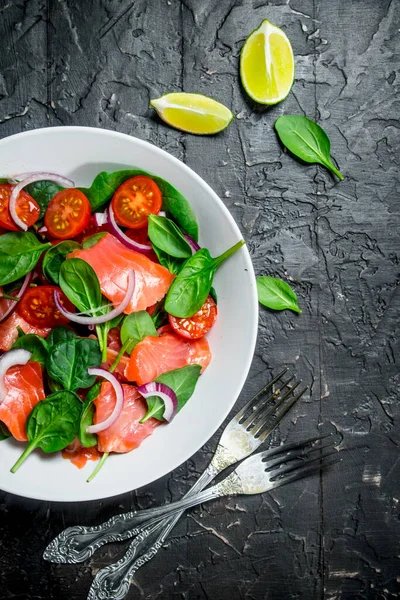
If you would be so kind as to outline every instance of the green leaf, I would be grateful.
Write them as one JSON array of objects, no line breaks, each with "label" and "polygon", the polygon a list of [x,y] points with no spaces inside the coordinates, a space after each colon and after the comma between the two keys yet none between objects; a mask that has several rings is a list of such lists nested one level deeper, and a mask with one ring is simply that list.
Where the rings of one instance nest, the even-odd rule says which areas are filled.
[{"label": "green leaf", "polygon": [[148,236],[154,246],[170,256],[186,259],[192,255],[192,251],[191,247],[188,243],[179,229],[172,220],[164,217],[153,215],[149,215],[148,220]]},{"label": "green leaf", "polygon": [[11,434],[8,429],[4,423],[0,421],[0,441],[2,441],[9,438],[11,435]]},{"label": "green leaf", "polygon": [[50,243],[43,244],[30,232],[10,232],[0,236],[0,286],[13,282],[22,277],[32,270],[36,265],[43,251],[50,247]]},{"label": "green leaf", "polygon": [[41,210],[39,219],[43,217],[48,205],[53,197],[60,191],[64,188],[50,181],[44,180],[36,182],[30,184],[25,188],[28,193],[33,197],[38,204]]},{"label": "green leaf", "polygon": [[49,350],[49,345],[47,341],[43,338],[35,334],[26,334],[26,335],[19,337],[13,345],[12,348],[21,348],[32,352],[31,356],[30,361],[35,361],[45,366]]},{"label": "green leaf", "polygon": [[172,273],[176,275],[180,272],[185,261],[182,259],[176,258],[167,254],[155,246],[153,244],[153,249],[156,254],[160,264],[166,268]]},{"label": "green leaf", "polygon": [[98,233],[93,235],[87,238],[83,241],[82,247],[85,249],[91,248],[93,246],[103,237],[106,235],[106,232],[100,232]]},{"label": "green leaf", "polygon": [[[156,378],[156,382],[164,383],[173,389],[177,397],[178,403],[178,412],[181,410],[193,394],[202,368],[200,365],[190,365],[174,370],[165,373]],[[164,402],[157,396],[152,396],[146,399],[148,407],[148,411],[140,422],[142,423],[151,417],[161,420],[164,410]]]},{"label": "green leaf", "polygon": [[101,363],[101,354],[98,342],[97,340],[86,338],[74,338],[60,342],[51,348],[49,354],[46,365],[49,376],[63,385],[65,389],[74,391],[80,388],[88,388],[94,384],[96,377],[88,374],[88,367],[99,367]]},{"label": "green leaf", "polygon": [[17,470],[34,449],[38,447],[47,453],[57,452],[63,449],[67,446],[75,439],[78,434],[78,429],[81,412],[82,403],[78,396],[73,392],[64,390],[50,395],[47,399],[36,404],[31,413],[27,421],[27,428],[28,446],[11,470],[14,474]]},{"label": "green leaf", "polygon": [[[70,258],[61,265],[59,280],[59,284],[62,290],[70,301],[82,312],[97,308],[102,306],[102,296],[99,281],[93,268],[85,261],[79,258]],[[104,309],[98,312],[98,314],[104,314]]]},{"label": "green leaf", "polygon": [[79,188],[89,199],[93,211],[97,210],[112,199],[112,197],[119,186],[132,177],[139,175],[145,175],[152,178],[157,184],[161,191],[163,200],[163,209],[169,213],[182,230],[189,234],[193,239],[198,240],[198,224],[194,213],[187,199],[175,188],[165,180],[140,169],[127,169],[109,173],[107,172],[102,172],[96,176],[89,188]]},{"label": "green leaf", "polygon": [[97,435],[88,433],[86,431],[87,427],[92,426],[95,410],[94,401],[98,396],[100,394],[102,382],[100,381],[95,383],[88,393],[82,408],[79,427],[79,440],[84,447],[94,447],[97,443]]},{"label": "green leaf", "polygon": [[276,120],[275,124],[275,128],[281,141],[287,149],[297,157],[308,163],[319,163],[326,167],[336,175],[341,181],[344,177],[331,161],[330,152],[330,141],[325,131],[315,122],[301,115],[283,115]]},{"label": "green leaf", "polygon": [[125,317],[121,327],[121,331],[120,335],[122,344],[125,345],[130,339],[128,346],[126,347],[126,351],[129,355],[135,346],[147,336],[157,336],[157,332],[152,319],[148,313],[144,310],[139,312],[131,313]]},{"label": "green leaf", "polygon": [[51,347],[61,342],[72,339],[78,337],[76,333],[71,329],[67,327],[63,326],[57,326],[51,330],[46,340],[50,348]]},{"label": "green leaf", "polygon": [[219,266],[240,248],[245,242],[243,239],[218,257],[212,258],[207,248],[202,248],[186,260],[180,272],[172,284],[167,294],[165,302],[165,309],[168,313],[181,318],[191,317],[194,313],[198,311],[204,303],[210,291],[215,273]]},{"label": "green leaf", "polygon": [[257,279],[257,283],[258,299],[261,304],[273,310],[283,310],[288,309],[298,313],[302,312],[299,307],[297,297],[295,293],[287,283],[278,278],[266,276],[259,276]]},{"label": "green leaf", "polygon": [[59,285],[59,274],[61,266],[66,259],[67,255],[76,249],[80,249],[81,247],[77,242],[66,240],[55,245],[48,249],[44,256],[42,266],[43,273],[48,280],[53,282],[57,285]]},{"label": "green leaf", "polygon": [[218,304],[218,298],[217,293],[214,287],[211,287],[209,293],[211,297],[212,297],[216,304]]}]

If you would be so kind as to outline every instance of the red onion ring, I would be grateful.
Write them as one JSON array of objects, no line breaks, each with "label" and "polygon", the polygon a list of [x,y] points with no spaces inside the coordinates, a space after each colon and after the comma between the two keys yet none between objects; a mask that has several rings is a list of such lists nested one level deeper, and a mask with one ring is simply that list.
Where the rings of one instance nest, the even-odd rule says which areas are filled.
[{"label": "red onion ring", "polygon": [[9,351],[3,355],[0,359],[0,404],[2,403],[7,393],[4,378],[7,371],[10,367],[17,365],[25,365],[29,360],[32,354],[32,353],[24,349],[15,349]]},{"label": "red onion ring", "polygon": [[110,416],[104,421],[87,427],[86,432],[89,433],[98,433],[108,428],[117,420],[121,413],[124,402],[124,392],[121,384],[113,374],[104,369],[98,368],[89,368],[88,371],[89,375],[93,375],[102,377],[108,381],[112,386],[116,395],[116,402],[113,410]]},{"label": "red onion ring", "polygon": [[122,243],[127,247],[141,253],[145,254],[149,254],[152,250],[152,246],[145,244],[141,244],[129,238],[119,227],[116,222],[114,213],[110,204],[108,208],[108,221],[111,230],[114,236]]},{"label": "red onion ring", "polygon": [[108,223],[108,215],[106,210],[105,212],[101,213],[100,212],[96,213],[93,215],[96,226],[102,226]]},{"label": "red onion ring", "polygon": [[88,325],[98,325],[109,321],[118,316],[126,309],[132,298],[135,288],[135,273],[132,269],[128,275],[128,287],[124,298],[118,306],[106,314],[95,317],[96,316],[86,316],[78,315],[65,309],[60,300],[60,294],[58,290],[54,291],[54,297],[57,308],[61,314],[71,321],[79,324]]},{"label": "red onion ring", "polygon": [[201,247],[192,237],[187,234],[183,234],[185,238],[191,247],[194,253],[201,249]]},{"label": "red onion ring", "polygon": [[[30,272],[26,275],[20,290],[15,290],[10,293],[18,298],[22,298],[31,281],[32,277],[32,272]],[[6,311],[0,318],[0,323],[4,321],[15,309],[17,306],[18,299],[14,300],[8,300],[12,303]]]},{"label": "red onion ring", "polygon": [[46,226],[43,225],[43,226],[38,229],[36,233],[43,234],[47,233],[48,230]]},{"label": "red onion ring", "polygon": [[46,180],[51,181],[64,187],[74,187],[74,182],[66,178],[59,175],[47,172],[37,172],[29,175],[16,184],[11,193],[9,201],[9,207],[10,215],[15,225],[24,231],[28,229],[27,225],[18,217],[16,210],[16,202],[19,194],[22,189],[31,183],[38,181]]},{"label": "red onion ring", "polygon": [[169,423],[174,417],[178,408],[178,401],[175,393],[170,387],[165,384],[157,382],[151,382],[137,387],[137,391],[145,398],[152,396],[158,396],[163,400],[165,407],[163,417]]}]

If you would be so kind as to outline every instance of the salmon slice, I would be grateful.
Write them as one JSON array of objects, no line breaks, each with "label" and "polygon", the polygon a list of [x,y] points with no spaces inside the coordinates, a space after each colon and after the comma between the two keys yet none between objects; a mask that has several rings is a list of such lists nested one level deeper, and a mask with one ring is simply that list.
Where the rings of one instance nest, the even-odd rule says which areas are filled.
[{"label": "salmon slice", "polygon": [[133,268],[136,278],[135,290],[131,301],[124,312],[127,314],[145,309],[162,299],[166,294],[173,280],[174,276],[166,268],[152,261],[144,255],[126,247],[111,234],[108,233],[90,248],[74,251],[68,256],[82,259],[92,266],[99,280],[102,293],[115,305],[120,304],[126,293],[128,285],[128,274]]},{"label": "salmon slice", "polygon": [[[50,328],[38,328],[27,323],[15,310],[4,322],[0,323],[0,350],[4,351],[8,351],[12,346],[18,337],[18,332],[17,327],[19,327],[26,333],[33,333],[41,336],[42,337],[46,337],[50,331]],[[11,304],[13,304],[13,301],[4,299],[0,299],[0,317],[4,314]],[[0,295],[1,293],[1,287],[0,289]]]},{"label": "salmon slice", "polygon": [[27,419],[35,405],[41,400],[45,399],[41,366],[36,362],[29,362],[25,365],[17,365],[8,369],[5,375],[5,383],[7,394],[4,400],[0,406],[0,421],[4,422],[13,437],[19,441],[27,441],[26,428]]},{"label": "salmon slice", "polygon": [[[121,358],[116,369],[115,369],[114,373],[120,381],[128,381],[126,374],[126,370],[129,363],[129,357],[125,355],[121,357]],[[109,370],[110,367],[114,362],[119,352],[114,350],[108,346],[107,351],[107,358],[106,362],[101,365],[103,369]]]},{"label": "salmon slice", "polygon": [[126,373],[128,380],[133,381],[140,385],[153,381],[160,375],[165,372],[183,367],[187,365],[198,364],[202,366],[202,373],[208,365],[211,359],[211,352],[207,340],[203,338],[196,340],[190,341],[172,333],[165,332],[159,337],[148,336],[138,343],[131,354],[129,363]]},{"label": "salmon slice", "polygon": [[82,446],[77,437],[76,439],[63,450],[62,451],[62,457],[68,460],[79,469],[82,469],[86,464],[89,459],[94,461],[100,459],[102,455],[95,446],[87,448]]},{"label": "salmon slice", "polygon": [[[139,423],[140,419],[147,413],[147,406],[145,401],[139,394],[134,386],[123,384],[124,396],[124,403],[122,411],[115,423],[105,430],[98,433],[98,450],[101,452],[109,452],[126,453],[138,447],[144,439],[151,435],[153,431],[161,422],[155,419],[151,418],[142,424]],[[105,421],[111,413],[115,405],[115,393],[113,388],[109,382],[103,382],[99,396],[94,400],[95,408],[94,424]]]}]

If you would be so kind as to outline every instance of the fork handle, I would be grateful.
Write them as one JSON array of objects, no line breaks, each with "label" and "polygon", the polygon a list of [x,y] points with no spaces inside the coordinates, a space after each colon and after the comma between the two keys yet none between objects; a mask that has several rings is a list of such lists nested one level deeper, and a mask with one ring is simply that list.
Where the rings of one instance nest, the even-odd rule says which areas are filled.
[{"label": "fork handle", "polygon": [[[159,517],[160,508],[155,508],[119,514],[100,525],[88,527],[84,526],[76,526],[70,527],[61,532],[47,547],[43,555],[44,559],[51,562],[72,564],[82,562],[91,557],[95,551],[107,543],[121,541],[142,534],[147,530],[154,517]],[[185,498],[193,495],[208,485],[218,472],[211,464],[187,493]],[[170,510],[173,504],[161,508]],[[161,526],[159,518],[157,522]]]},{"label": "fork handle", "polygon": [[[226,495],[226,487],[218,484],[202,492],[161,508],[168,508],[170,516],[162,521],[162,530],[154,543],[149,544],[149,535],[159,530],[160,523],[156,524],[144,538],[140,535],[133,540],[124,556],[119,561],[100,570],[94,579],[88,594],[87,600],[123,600],[128,592],[135,572],[154,557],[163,544],[169,533],[179,519],[183,510],[221,496]],[[147,550],[136,559],[137,550],[142,541],[146,542],[144,546]],[[225,483],[229,478],[220,483]]]}]

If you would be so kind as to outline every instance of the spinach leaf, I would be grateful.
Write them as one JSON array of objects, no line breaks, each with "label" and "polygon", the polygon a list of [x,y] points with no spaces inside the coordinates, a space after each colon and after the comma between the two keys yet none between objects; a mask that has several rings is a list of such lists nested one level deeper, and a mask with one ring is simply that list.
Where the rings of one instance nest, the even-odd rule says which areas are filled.
[{"label": "spinach leaf", "polygon": [[156,330],[160,327],[168,323],[168,315],[164,309],[164,306],[162,302],[157,305],[155,312],[151,315],[151,316],[154,326]]},{"label": "spinach leaf", "polygon": [[168,269],[173,274],[177,275],[180,271],[184,262],[184,259],[180,259],[169,255],[164,252],[155,246],[153,244],[153,249],[156,254],[161,265]]},{"label": "spinach leaf", "polygon": [[106,233],[104,230],[104,232],[100,232],[91,236],[87,238],[83,241],[82,246],[85,249],[91,248],[93,246],[103,237],[107,234]]},{"label": "spinach leaf", "polygon": [[43,259],[42,268],[44,274],[47,279],[54,282],[57,285],[59,285],[59,274],[61,266],[69,253],[76,249],[80,249],[80,245],[76,242],[67,240],[59,243],[51,247],[45,254]]},{"label": "spinach leaf", "polygon": [[261,304],[273,310],[283,310],[288,309],[298,313],[302,312],[298,305],[297,296],[287,283],[278,278],[266,276],[260,276],[256,278],[257,283],[258,299]]},{"label": "spinach leaf", "polygon": [[218,268],[222,263],[239,249],[245,242],[241,240],[221,255],[215,258],[212,258],[207,248],[201,248],[187,260],[168,291],[165,302],[165,310],[172,315],[183,318],[190,317],[201,308],[207,297],[210,291],[215,273]]},{"label": "spinach leaf", "polygon": [[214,287],[211,287],[209,293],[211,297],[212,297],[216,304],[218,304],[218,300],[217,293]]},{"label": "spinach leaf", "polygon": [[187,233],[197,241],[198,239],[198,224],[194,213],[187,199],[173,186],[163,179],[145,171],[138,169],[126,169],[109,173],[102,172],[96,176],[89,188],[79,188],[89,199],[93,211],[100,208],[106,203],[110,201],[117,188],[130,178],[139,175],[145,175],[151,177],[157,184],[161,190],[163,201],[163,209],[170,213],[176,223]]},{"label": "spinach leaf", "polygon": [[51,181],[44,180],[36,182],[30,184],[26,187],[26,191],[33,197],[38,204],[40,208],[40,214],[39,218],[43,217],[48,205],[53,197],[60,191],[64,188]]},{"label": "spinach leaf", "polygon": [[[199,365],[189,365],[179,369],[173,370],[165,373],[157,377],[155,381],[166,384],[173,389],[177,397],[178,403],[178,412],[182,409],[194,392],[200,373],[202,367]],[[140,422],[142,423],[151,417],[161,420],[164,410],[164,402],[157,396],[151,396],[146,401],[148,406],[148,410],[146,414]]]},{"label": "spinach leaf", "polygon": [[88,393],[82,408],[79,426],[79,434],[78,436],[81,443],[84,447],[94,447],[97,443],[97,435],[88,433],[86,431],[87,427],[93,424],[93,420],[95,409],[93,402],[97,397],[100,394],[102,382],[100,381],[95,383]]},{"label": "spinach leaf", "polygon": [[82,405],[82,402],[76,394],[70,391],[62,391],[49,395],[47,399],[36,404],[31,413],[27,421],[27,428],[28,446],[11,470],[14,474],[34,449],[38,447],[47,453],[59,451],[63,449],[75,439],[78,433],[78,428]]},{"label": "spinach leaf", "polygon": [[31,232],[10,232],[0,236],[0,284],[1,286],[15,281],[25,275],[35,267],[43,251],[50,247],[51,243],[42,244]]},{"label": "spinach leaf", "polygon": [[20,348],[25,349],[33,353],[32,354],[29,361],[35,361],[45,366],[49,350],[49,345],[47,341],[41,337],[35,334],[27,334],[18,338],[13,345],[12,348]]},{"label": "spinach leaf", "polygon": [[11,435],[11,434],[8,429],[4,423],[0,421],[0,441],[2,441],[9,438]]},{"label": "spinach leaf", "polygon": [[[86,262],[79,258],[70,258],[64,262],[61,266],[59,277],[59,284],[62,290],[71,302],[81,311],[87,311],[102,306],[102,296],[99,281],[93,268]],[[104,309],[97,313],[103,315]]]},{"label": "spinach leaf", "polygon": [[126,347],[126,351],[129,355],[136,345],[146,337],[149,336],[157,336],[157,332],[152,319],[146,310],[132,313],[125,317],[121,327],[121,331],[120,335],[122,344],[125,345],[130,340]]},{"label": "spinach leaf", "polygon": [[153,245],[170,256],[186,259],[192,255],[192,251],[191,247],[173,221],[165,217],[153,215],[149,215],[148,222],[148,235]]},{"label": "spinach leaf", "polygon": [[319,163],[326,167],[336,175],[341,181],[344,177],[331,161],[330,152],[330,142],[329,138],[323,129],[315,122],[301,115],[283,115],[276,120],[275,124],[275,128],[281,141],[289,151],[302,160],[308,163]]},{"label": "spinach leaf", "polygon": [[94,384],[96,377],[88,374],[88,367],[99,367],[101,363],[101,354],[98,342],[97,340],[86,338],[74,338],[60,342],[51,348],[49,354],[46,364],[47,370],[50,377],[62,384],[65,389],[74,391],[80,388],[88,388]]},{"label": "spinach leaf", "polygon": [[63,390],[63,386],[57,381],[56,381],[50,377],[47,377],[47,381],[48,385],[49,388],[52,393],[58,392]]},{"label": "spinach leaf", "polygon": [[55,326],[50,332],[47,338],[48,345],[51,347],[61,342],[72,339],[78,337],[76,333],[68,327],[62,326]]}]

